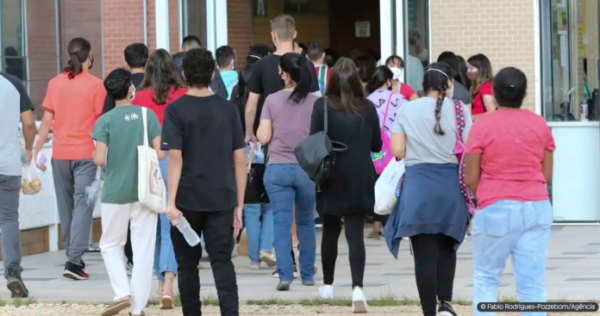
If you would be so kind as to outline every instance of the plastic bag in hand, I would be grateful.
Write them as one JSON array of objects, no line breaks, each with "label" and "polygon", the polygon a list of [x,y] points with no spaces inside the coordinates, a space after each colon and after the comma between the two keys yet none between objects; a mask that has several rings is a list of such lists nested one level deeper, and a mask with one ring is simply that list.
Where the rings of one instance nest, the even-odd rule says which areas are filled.
[{"label": "plastic bag in hand", "polygon": [[41,181],[36,173],[34,164],[30,164],[24,167],[23,166],[22,186],[21,190],[23,194],[28,195],[33,195],[38,194],[41,190]]},{"label": "plastic bag in hand", "polygon": [[91,185],[85,188],[86,196],[86,200],[88,204],[88,205],[92,206],[96,204],[96,201],[98,197],[103,185],[103,181],[100,178],[101,171],[101,167],[98,167],[96,177],[94,181],[93,181]]},{"label": "plastic bag in hand", "polygon": [[406,169],[403,161],[397,161],[392,159],[381,174],[375,185],[375,213],[379,215],[387,215],[391,213],[393,208],[397,201],[399,194],[399,185]]}]

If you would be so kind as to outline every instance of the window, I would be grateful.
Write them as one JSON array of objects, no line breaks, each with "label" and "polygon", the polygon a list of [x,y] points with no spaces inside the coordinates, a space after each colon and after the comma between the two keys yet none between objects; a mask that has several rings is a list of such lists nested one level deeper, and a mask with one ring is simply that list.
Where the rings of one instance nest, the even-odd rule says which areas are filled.
[{"label": "window", "polygon": [[429,1],[415,0],[405,0],[405,18],[406,26],[405,30],[407,43],[405,45],[407,51],[405,59],[405,66],[407,78],[407,83],[416,91],[421,91],[424,72],[424,68],[430,63],[429,40]]},{"label": "window", "polygon": [[206,0],[182,0],[182,9],[183,37],[190,35],[194,35],[199,37],[203,46],[207,47],[207,15],[207,5]]},{"label": "window", "polygon": [[24,81],[27,79],[27,71],[25,53],[25,42],[23,34],[23,12],[22,14],[23,5],[21,1],[9,0],[2,0],[0,3],[0,10],[1,14],[0,21],[0,28],[1,32],[0,36],[2,61],[2,71],[12,75]]}]

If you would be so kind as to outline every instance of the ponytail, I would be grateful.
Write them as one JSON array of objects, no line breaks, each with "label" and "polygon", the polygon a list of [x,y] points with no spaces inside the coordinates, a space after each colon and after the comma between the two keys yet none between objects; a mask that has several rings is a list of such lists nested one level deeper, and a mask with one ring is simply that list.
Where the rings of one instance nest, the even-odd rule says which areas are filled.
[{"label": "ponytail", "polygon": [[312,73],[309,67],[312,66],[307,62],[306,54],[289,53],[284,55],[283,55],[280,61],[280,66],[283,72],[287,73],[291,80],[295,82],[296,86],[290,96],[290,98],[293,102],[298,103],[302,102],[309,95],[312,81]]},{"label": "ponytail", "polygon": [[448,82],[452,79],[453,73],[452,69],[448,64],[441,62],[431,64],[426,70],[424,77],[423,86],[425,92],[435,91],[438,92],[438,96],[436,100],[436,105],[434,113],[436,121],[434,128],[434,132],[438,135],[446,135],[441,126],[442,106],[446,96],[446,92],[449,88]]},{"label": "ponytail", "polygon": [[445,132],[442,130],[440,120],[441,122],[441,111],[443,103],[445,96],[445,92],[440,92],[437,99],[436,100],[435,115],[436,123],[434,127],[434,132],[439,135],[445,135]]},{"label": "ponytail", "polygon": [[69,60],[67,66],[63,70],[69,73],[68,75],[69,79],[72,79],[83,72],[83,65],[90,56],[91,48],[91,44],[86,39],[82,38],[74,38],[69,42],[67,50],[69,55]]}]

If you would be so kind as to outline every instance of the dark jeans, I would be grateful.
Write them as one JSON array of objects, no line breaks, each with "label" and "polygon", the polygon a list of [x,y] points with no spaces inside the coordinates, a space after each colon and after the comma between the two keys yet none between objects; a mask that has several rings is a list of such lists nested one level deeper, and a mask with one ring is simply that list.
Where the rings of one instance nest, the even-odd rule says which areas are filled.
[{"label": "dark jeans", "polygon": [[[234,245],[233,226],[233,211],[202,212],[182,210],[183,215],[199,236],[203,234],[206,248],[212,268],[222,316],[239,316],[239,306],[238,289],[235,270],[231,258]],[[198,266],[202,255],[201,243],[192,248],[177,228],[171,227],[171,236],[178,268],[178,284],[184,316],[201,316],[200,283]]]},{"label": "dark jeans", "polygon": [[453,283],[455,274],[457,256],[454,247],[456,242],[453,238],[440,234],[423,234],[410,237],[414,255],[416,280],[419,294],[424,316],[436,316],[437,301],[451,302],[452,298]]},{"label": "dark jeans", "polygon": [[[365,216],[362,215],[344,216],[345,235],[349,246],[349,257],[352,280],[352,287],[363,287],[363,281],[366,259],[366,254],[364,240],[364,236]],[[326,215],[323,218],[323,232],[321,248],[321,252],[324,280],[324,285],[332,285],[334,280],[335,265],[338,253],[338,241],[342,228],[341,218],[336,216]]]}]

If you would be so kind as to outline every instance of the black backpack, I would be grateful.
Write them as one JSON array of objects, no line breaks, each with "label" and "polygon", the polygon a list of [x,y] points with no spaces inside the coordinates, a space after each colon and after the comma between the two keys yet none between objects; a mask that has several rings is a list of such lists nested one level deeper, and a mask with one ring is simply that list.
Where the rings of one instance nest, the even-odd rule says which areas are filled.
[{"label": "black backpack", "polygon": [[321,186],[326,182],[335,163],[335,152],[342,152],[347,150],[347,146],[343,143],[331,141],[327,134],[328,130],[328,98],[324,97],[324,130],[310,136],[297,145],[294,152],[298,162],[301,167],[317,185]]}]

